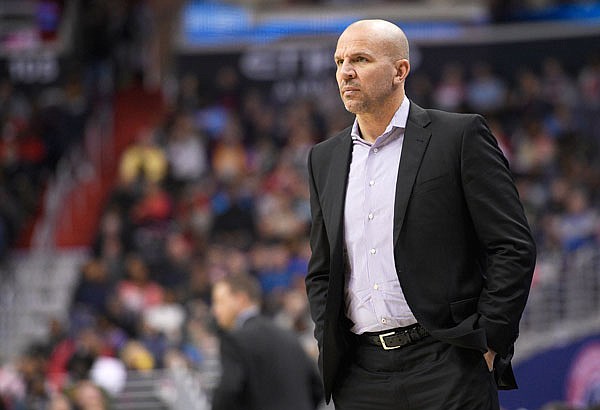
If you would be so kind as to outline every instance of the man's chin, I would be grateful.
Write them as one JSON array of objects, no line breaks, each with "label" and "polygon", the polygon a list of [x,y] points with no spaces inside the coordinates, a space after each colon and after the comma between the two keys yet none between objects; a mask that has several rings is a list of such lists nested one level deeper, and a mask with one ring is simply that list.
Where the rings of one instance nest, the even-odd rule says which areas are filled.
[{"label": "man's chin", "polygon": [[343,102],[346,109],[348,111],[355,114],[361,111],[362,105],[359,101],[345,99]]}]

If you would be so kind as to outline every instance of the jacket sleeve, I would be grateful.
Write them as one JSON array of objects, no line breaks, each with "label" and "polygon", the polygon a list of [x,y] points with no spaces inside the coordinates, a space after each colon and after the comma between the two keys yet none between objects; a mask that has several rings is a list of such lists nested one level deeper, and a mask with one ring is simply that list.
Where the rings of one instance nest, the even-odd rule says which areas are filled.
[{"label": "jacket sleeve", "polygon": [[308,373],[309,381],[308,381],[311,391],[311,396],[314,409],[319,409],[324,400],[324,394],[322,381],[316,366],[313,359],[307,356],[306,356],[308,363]]},{"label": "jacket sleeve", "polygon": [[315,325],[315,337],[318,343],[319,349],[322,352],[324,322],[329,283],[330,257],[330,249],[319,198],[319,194],[316,186],[313,165],[313,149],[310,150],[308,161],[308,167],[311,214],[311,224],[310,237],[311,257],[309,261],[307,275],[305,280],[311,315]]},{"label": "jacket sleeve", "polygon": [[478,308],[480,315],[478,326],[485,329],[488,346],[501,356],[508,355],[518,335],[518,325],[527,300],[534,268],[536,251],[534,242],[507,162],[490,130],[481,116],[473,116],[462,137],[461,156],[461,174],[464,196],[477,234],[486,256],[484,287],[479,299]]}]

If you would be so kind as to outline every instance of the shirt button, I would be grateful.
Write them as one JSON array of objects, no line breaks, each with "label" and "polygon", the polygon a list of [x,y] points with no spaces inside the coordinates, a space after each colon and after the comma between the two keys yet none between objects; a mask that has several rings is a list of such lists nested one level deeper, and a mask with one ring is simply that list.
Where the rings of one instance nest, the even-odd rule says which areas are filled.
[{"label": "shirt button", "polygon": [[372,255],[376,254],[376,250],[375,248],[371,248],[370,251],[370,252]]},{"label": "shirt button", "polygon": [[378,284],[374,284],[373,288],[375,289],[373,290],[378,290],[379,289],[379,285]]},{"label": "shirt button", "polygon": [[369,213],[368,215],[368,219],[371,220],[374,218],[374,214],[373,213]]},{"label": "shirt button", "polygon": [[381,322],[384,324],[388,322],[387,321],[386,318],[381,318]]},{"label": "shirt button", "polygon": [[374,180],[370,180],[369,183],[370,186],[374,186],[375,185],[375,181]]},{"label": "shirt button", "polygon": [[380,150],[378,148],[374,148],[373,151],[375,153],[376,153]]}]

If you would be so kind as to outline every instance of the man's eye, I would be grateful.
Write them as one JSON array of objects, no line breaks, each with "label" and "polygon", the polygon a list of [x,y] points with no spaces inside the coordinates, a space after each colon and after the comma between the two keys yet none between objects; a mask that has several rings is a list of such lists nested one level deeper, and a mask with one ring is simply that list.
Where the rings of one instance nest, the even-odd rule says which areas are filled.
[{"label": "man's eye", "polygon": [[358,62],[365,62],[368,60],[364,57],[357,57],[356,60]]},{"label": "man's eye", "polygon": [[339,59],[337,60],[336,61],[336,65],[341,66],[343,64],[343,60]]}]

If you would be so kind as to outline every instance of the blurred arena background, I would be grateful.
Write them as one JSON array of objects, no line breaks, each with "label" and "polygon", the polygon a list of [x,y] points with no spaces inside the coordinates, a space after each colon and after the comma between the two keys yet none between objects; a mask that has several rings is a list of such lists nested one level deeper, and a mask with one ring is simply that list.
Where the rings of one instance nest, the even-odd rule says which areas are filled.
[{"label": "blurred arena background", "polygon": [[520,390],[500,393],[504,410],[599,409],[600,400],[600,2],[568,0],[437,0],[415,1],[301,0],[0,0],[0,396],[2,409],[68,409],[71,402],[82,408],[207,410],[211,392],[219,376],[218,350],[210,316],[210,284],[224,275],[245,270],[258,277],[265,292],[264,310],[283,326],[293,329],[311,354],[316,354],[303,284],[308,255],[309,204],[304,165],[309,147],[351,123],[337,94],[332,56],[337,36],[349,22],[367,17],[385,18],[403,26],[411,42],[412,71],[407,83],[407,96],[419,104],[444,109],[484,113],[509,160],[539,248],[538,263],[515,357]]}]

